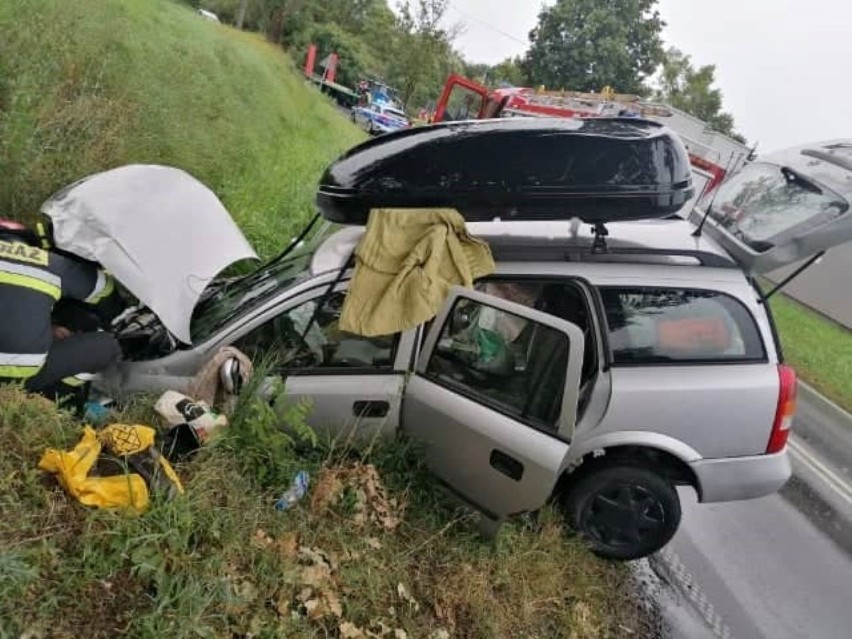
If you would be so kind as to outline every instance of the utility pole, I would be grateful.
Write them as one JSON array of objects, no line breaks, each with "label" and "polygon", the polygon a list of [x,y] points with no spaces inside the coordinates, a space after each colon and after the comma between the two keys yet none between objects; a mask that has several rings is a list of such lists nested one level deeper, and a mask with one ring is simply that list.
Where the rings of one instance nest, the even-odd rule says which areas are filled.
[{"label": "utility pole", "polygon": [[248,4],[248,0],[241,0],[237,15],[236,26],[238,29],[242,29]]}]

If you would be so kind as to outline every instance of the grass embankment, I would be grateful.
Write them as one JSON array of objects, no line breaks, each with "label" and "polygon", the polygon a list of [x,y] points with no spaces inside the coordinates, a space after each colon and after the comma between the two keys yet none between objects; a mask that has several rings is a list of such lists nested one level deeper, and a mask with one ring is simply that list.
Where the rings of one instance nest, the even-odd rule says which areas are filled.
[{"label": "grass embankment", "polygon": [[[625,568],[595,560],[578,543],[564,539],[558,519],[545,512],[536,530],[519,523],[509,526],[495,547],[479,538],[467,516],[451,507],[404,443],[395,442],[362,457],[296,446],[285,440],[262,404],[245,404],[222,440],[179,469],[186,482],[187,496],[171,501],[155,500],[151,510],[138,518],[80,507],[35,465],[47,446],[69,449],[79,438],[80,425],[45,402],[5,388],[0,395],[0,636],[62,637],[329,636],[445,637],[574,637],[643,636],[636,612],[624,594]],[[189,170],[214,189],[261,252],[269,256],[312,209],[313,188],[325,163],[362,136],[298,78],[285,55],[256,37],[200,19],[186,7],[165,1],[5,0],[0,11],[0,212],[27,219],[53,191],[84,175],[134,161],[170,164]],[[314,477],[310,495],[291,512],[275,513],[272,502],[301,467]],[[125,417],[151,424],[154,416],[142,406]]]},{"label": "grass embankment", "polygon": [[795,367],[800,377],[847,410],[852,412],[852,337],[849,330],[825,318],[787,297],[779,295],[770,302],[781,339],[786,360]]},{"label": "grass embankment", "polygon": [[339,116],[331,102],[319,99],[294,71],[290,59],[260,37],[203,20],[187,6],[163,0],[112,0],[103,3],[84,0],[3,0],[0,9],[0,214],[27,219],[51,193],[83,176],[127,163],[157,163],[177,166],[192,173],[217,193],[261,254],[273,254],[313,209],[314,188],[323,166],[364,135]]}]

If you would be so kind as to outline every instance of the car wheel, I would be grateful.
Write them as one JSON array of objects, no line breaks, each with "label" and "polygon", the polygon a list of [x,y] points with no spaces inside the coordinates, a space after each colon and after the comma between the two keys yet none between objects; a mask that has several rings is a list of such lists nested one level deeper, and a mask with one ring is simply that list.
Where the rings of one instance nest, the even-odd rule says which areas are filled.
[{"label": "car wheel", "polygon": [[637,559],[654,553],[667,544],[675,534],[681,520],[681,510],[678,495],[673,485],[653,472],[641,467],[619,465],[605,467],[589,473],[567,488],[560,498],[567,524],[588,541],[594,553],[602,558],[621,560]]}]

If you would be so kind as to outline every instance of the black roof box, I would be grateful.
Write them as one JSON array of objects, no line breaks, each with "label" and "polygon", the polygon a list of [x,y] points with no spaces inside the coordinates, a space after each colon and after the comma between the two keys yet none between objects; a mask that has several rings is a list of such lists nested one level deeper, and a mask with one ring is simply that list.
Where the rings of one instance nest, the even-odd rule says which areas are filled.
[{"label": "black roof box", "polygon": [[324,218],[344,224],[365,224],[370,210],[383,207],[407,208],[446,207],[458,209],[469,222],[495,219],[544,220],[579,218],[589,223],[662,217],[679,210],[692,196],[691,172],[687,152],[676,134],[658,123],[634,118],[569,119],[565,118],[508,118],[504,119],[442,123],[383,135],[354,147],[327,168],[319,184],[316,203]]}]

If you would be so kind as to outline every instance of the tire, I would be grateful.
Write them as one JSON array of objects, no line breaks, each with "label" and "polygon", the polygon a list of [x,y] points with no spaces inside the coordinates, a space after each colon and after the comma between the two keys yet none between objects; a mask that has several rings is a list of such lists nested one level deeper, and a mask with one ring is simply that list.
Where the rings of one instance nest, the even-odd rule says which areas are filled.
[{"label": "tire", "polygon": [[681,508],[677,493],[673,485],[650,470],[638,466],[614,465],[603,467],[579,478],[575,484],[568,486],[559,499],[568,525],[589,543],[593,553],[603,558],[618,560],[632,560],[647,556],[659,550],[669,542],[677,530],[681,519]]}]

